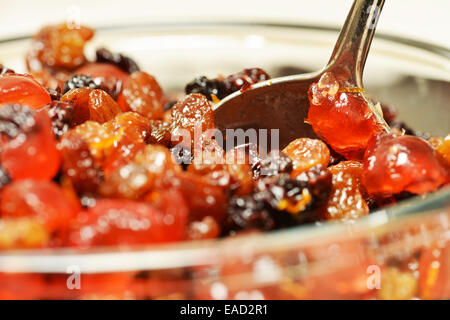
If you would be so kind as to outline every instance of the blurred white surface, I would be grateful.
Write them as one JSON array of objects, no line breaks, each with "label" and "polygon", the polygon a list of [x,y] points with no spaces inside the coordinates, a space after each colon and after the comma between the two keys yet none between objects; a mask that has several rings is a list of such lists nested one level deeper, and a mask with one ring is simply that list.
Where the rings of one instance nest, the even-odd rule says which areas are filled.
[{"label": "blurred white surface", "polygon": [[[70,18],[79,17],[82,23],[92,26],[148,22],[173,22],[199,20],[208,21],[220,20],[224,21],[237,20],[321,24],[340,26],[344,21],[352,0],[278,0],[274,1],[260,0],[229,0],[225,1],[203,0],[166,0],[162,1],[126,0],[119,1],[107,0],[41,0],[37,1],[23,0],[0,0],[0,38],[10,37],[32,33],[42,25],[66,20]],[[450,0],[387,0],[378,27],[380,32],[404,36],[437,44],[450,48]]]}]

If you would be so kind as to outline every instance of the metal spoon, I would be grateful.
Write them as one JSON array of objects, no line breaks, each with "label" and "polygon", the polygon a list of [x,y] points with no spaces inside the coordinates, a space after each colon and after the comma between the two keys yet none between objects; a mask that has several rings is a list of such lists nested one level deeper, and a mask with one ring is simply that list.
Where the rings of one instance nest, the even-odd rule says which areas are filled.
[{"label": "metal spoon", "polygon": [[[228,96],[213,107],[217,128],[223,132],[227,129],[279,129],[279,147],[283,148],[294,139],[301,137],[316,137],[311,125],[305,123],[309,107],[308,97],[307,93],[310,85],[318,80],[323,73],[330,71],[341,74],[346,74],[350,83],[359,88],[363,88],[362,74],[379,16],[385,0],[354,0],[353,4],[342,29],[328,64],[321,70],[316,72],[284,77],[276,78],[253,85],[250,89],[243,92],[238,91]],[[377,108],[366,98],[380,123],[389,131],[389,128],[382,116],[381,111]]]}]

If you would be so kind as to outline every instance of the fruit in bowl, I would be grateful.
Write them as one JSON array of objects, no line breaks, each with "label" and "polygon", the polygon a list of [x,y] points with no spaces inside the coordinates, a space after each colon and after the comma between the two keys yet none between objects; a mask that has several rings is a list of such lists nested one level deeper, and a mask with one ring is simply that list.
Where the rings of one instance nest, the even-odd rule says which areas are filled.
[{"label": "fruit in bowl", "polygon": [[[436,137],[428,140],[396,129],[389,136],[379,129],[365,111],[365,104],[358,91],[339,81],[338,75],[327,74],[310,88],[310,112],[307,119],[320,139],[299,137],[282,150],[274,150],[268,154],[258,153],[251,145],[239,145],[225,151],[209,132],[215,128],[212,105],[234,91],[248,89],[252,84],[270,79],[268,73],[258,68],[248,68],[226,77],[209,78],[201,76],[186,84],[185,96],[174,101],[158,82],[151,70],[142,70],[131,58],[102,48],[97,50],[95,60],[91,61],[84,56],[84,45],[94,34],[88,27],[73,32],[60,25],[46,27],[35,36],[27,58],[30,75],[18,74],[4,67],[0,77],[1,181],[0,250],[71,247],[81,250],[102,246],[125,249],[137,245],[224,238],[252,231],[272,231],[310,223],[332,221],[350,223],[380,208],[417,194],[425,194],[447,186],[449,182],[449,157],[448,138]],[[385,113],[390,123],[395,122],[395,115]],[[61,46],[67,47],[70,54],[62,53]]]}]

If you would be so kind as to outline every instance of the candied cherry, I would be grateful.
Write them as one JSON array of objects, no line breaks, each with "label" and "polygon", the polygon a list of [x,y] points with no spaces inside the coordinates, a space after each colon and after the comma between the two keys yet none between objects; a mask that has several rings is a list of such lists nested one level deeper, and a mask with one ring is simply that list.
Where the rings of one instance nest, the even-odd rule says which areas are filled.
[{"label": "candied cherry", "polygon": [[205,134],[207,130],[212,130],[215,128],[213,111],[210,103],[202,94],[190,94],[181,101],[176,104],[171,110],[173,128],[172,133],[172,137],[178,136],[182,139],[181,143],[186,147],[192,147],[194,143],[199,144],[203,138],[203,134]]},{"label": "candied cherry", "polygon": [[117,114],[121,113],[121,110],[117,103],[104,91],[100,89],[95,89],[84,87],[70,90],[61,97],[61,102],[69,102],[73,104],[74,112],[72,125],[76,126],[88,120],[97,121],[95,122],[103,123],[114,118]]},{"label": "candied cherry", "polygon": [[364,157],[363,182],[369,193],[382,196],[401,193],[402,191],[406,191],[417,194],[423,194],[435,190],[440,186],[449,182],[450,170],[448,166],[445,162],[437,157],[437,153],[430,144],[421,138],[407,135],[402,136],[398,136],[394,134],[382,134],[372,139],[367,149]]},{"label": "candied cherry", "polygon": [[79,210],[79,205],[66,197],[63,191],[58,185],[51,181],[20,180],[12,183],[5,187],[2,191],[1,213],[3,218],[11,218],[28,217],[35,218],[51,232],[67,228],[74,218]]},{"label": "candied cherry", "polygon": [[186,94],[195,93],[199,93],[205,95],[209,100],[213,100],[213,96],[221,99],[234,92],[239,90],[248,88],[253,84],[270,79],[270,76],[263,70],[259,68],[249,68],[237,73],[230,75],[226,78],[220,77],[216,79],[209,79],[204,76],[197,77],[186,85],[185,90]]},{"label": "candied cherry", "polygon": [[47,90],[29,75],[8,73],[0,76],[0,104],[15,103],[26,105],[34,109],[38,109],[52,102],[52,100]]},{"label": "candied cherry", "polygon": [[154,77],[147,73],[140,71],[136,71],[130,75],[123,85],[123,89],[118,98],[118,102],[123,111],[131,110],[138,113],[150,119],[162,119],[164,111],[164,102],[163,91]]},{"label": "candied cherry", "polygon": [[329,167],[329,169],[332,174],[332,181],[331,192],[329,197],[327,203],[322,206],[318,209],[320,217],[325,220],[339,220],[348,222],[369,214],[369,208],[365,200],[364,194],[364,190],[361,184],[362,164],[356,161],[345,161],[333,166]]},{"label": "candied cherry", "polygon": [[316,139],[304,138],[300,138],[291,142],[283,151],[292,161],[293,166],[293,170],[290,174],[294,177],[304,172],[313,167],[318,165],[327,166],[329,162],[330,158],[330,152],[326,144],[320,140]]},{"label": "candied cherry", "polygon": [[56,142],[50,118],[46,112],[38,112],[20,105],[7,105],[0,108],[0,128],[1,164],[6,171],[13,180],[26,179],[28,178],[42,180],[49,180],[54,177],[59,168],[61,158],[56,146]]},{"label": "candied cherry", "polygon": [[271,176],[280,174],[285,173],[291,173],[293,169],[293,162],[284,152],[277,150],[272,150],[264,157],[260,160],[256,168],[253,165],[254,169],[257,169],[256,177],[263,176]]},{"label": "candied cherry", "polygon": [[86,216],[80,218],[81,222],[79,227],[72,235],[71,239],[74,244],[78,246],[93,246],[126,245],[144,244],[179,241],[183,239],[186,227],[188,210],[183,197],[176,189],[169,189],[164,194],[164,201],[165,205],[163,211],[151,205],[146,203],[127,200],[107,199],[103,199],[97,200],[95,206],[89,209]]},{"label": "candied cherry", "polygon": [[318,82],[312,84],[309,89],[308,93],[310,104],[308,115],[308,121],[317,135],[323,139],[336,151],[350,158],[360,158],[362,155],[370,139],[375,135],[382,130],[380,125],[377,120],[376,116],[360,93],[351,91],[347,92],[342,83],[338,81],[333,73],[327,72],[321,76]]},{"label": "candied cherry", "polygon": [[254,197],[254,195],[246,195],[248,196],[241,197],[235,196],[230,199],[227,210],[227,221],[226,225],[229,232],[243,229],[270,230],[275,227],[275,223],[268,208],[266,208],[263,201]]}]

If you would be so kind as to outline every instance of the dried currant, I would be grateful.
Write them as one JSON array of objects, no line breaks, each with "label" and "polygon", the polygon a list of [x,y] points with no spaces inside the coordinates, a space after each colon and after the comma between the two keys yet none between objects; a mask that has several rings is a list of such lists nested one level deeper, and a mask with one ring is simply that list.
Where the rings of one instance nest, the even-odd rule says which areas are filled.
[{"label": "dried currant", "polygon": [[224,98],[227,94],[226,90],[225,85],[222,80],[216,79],[209,79],[204,76],[199,76],[187,84],[185,88],[185,94],[198,93],[204,95],[208,100],[212,100],[212,95],[214,95],[220,99]]},{"label": "dried currant", "polygon": [[102,63],[110,63],[117,66],[122,70],[130,74],[137,71],[140,71],[140,69],[136,62],[132,59],[122,54],[118,53],[113,53],[105,48],[101,48],[96,51],[96,61]]},{"label": "dried currant", "polygon": [[228,219],[227,228],[231,231],[246,229],[272,230],[275,226],[275,223],[269,211],[265,206],[263,201],[258,201],[252,194],[244,197],[240,197],[236,196],[231,198],[228,207],[227,217]]},{"label": "dried currant", "polygon": [[260,164],[260,176],[272,176],[285,173],[290,173],[293,169],[293,162],[285,153],[278,150],[272,150],[267,156],[261,159]]}]

